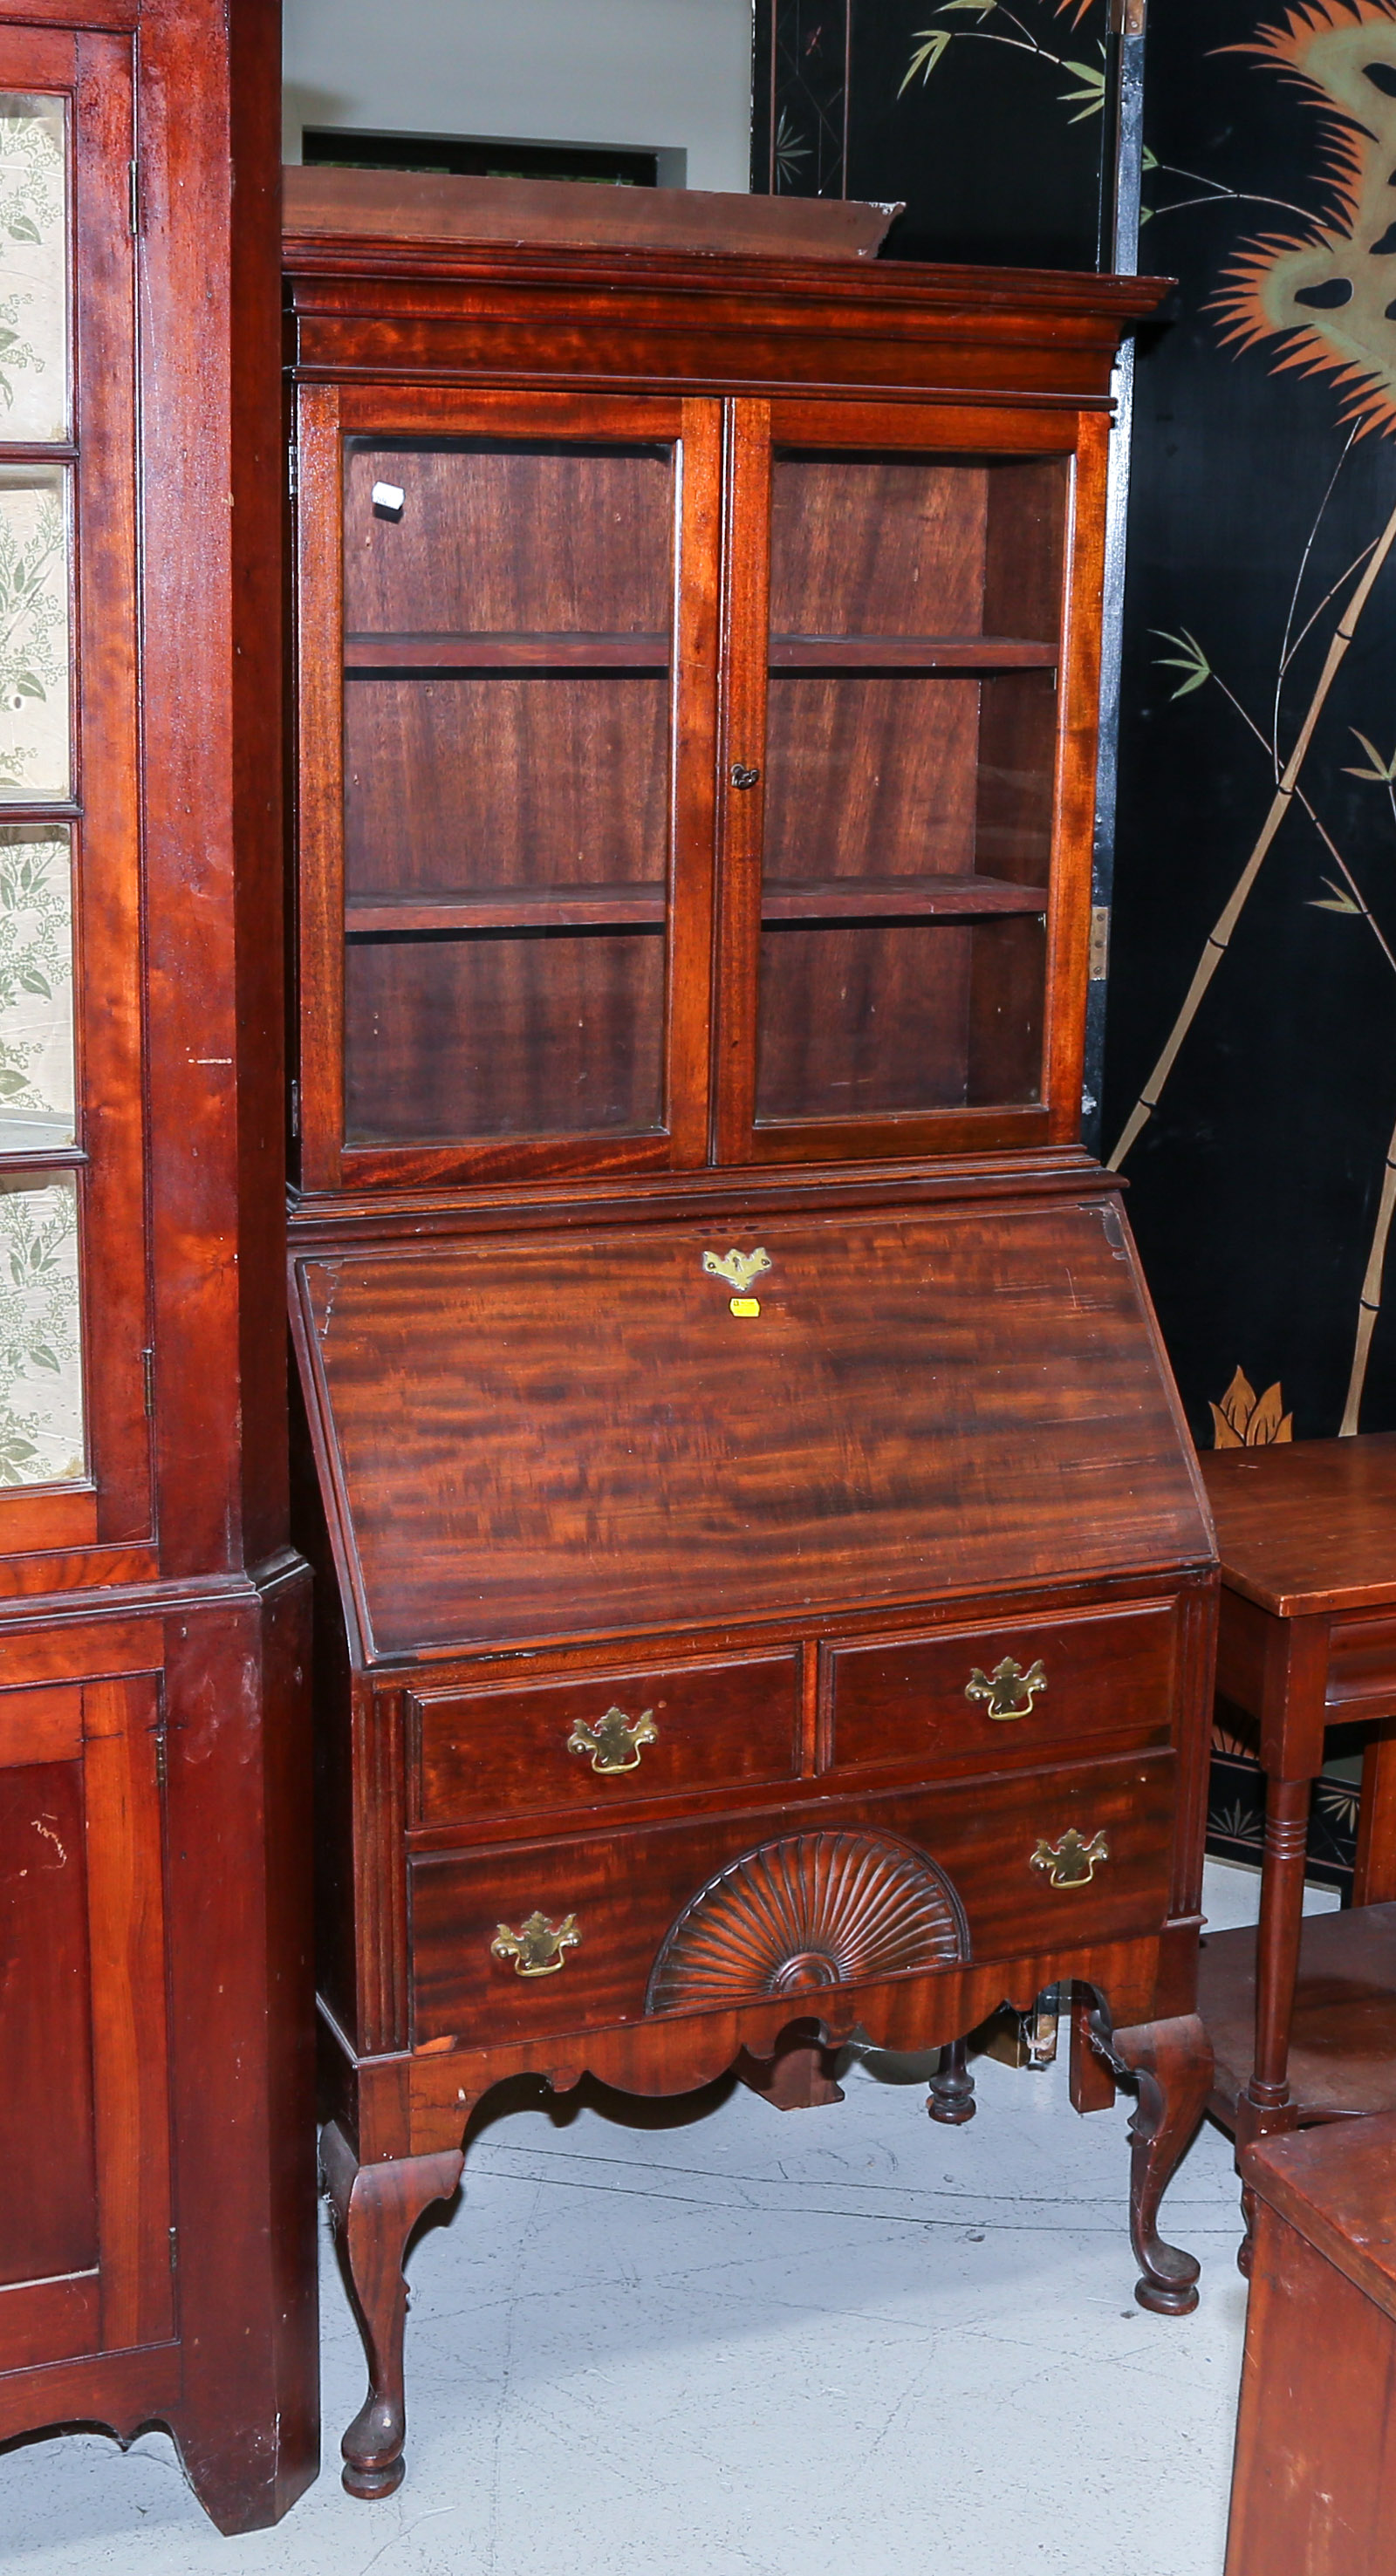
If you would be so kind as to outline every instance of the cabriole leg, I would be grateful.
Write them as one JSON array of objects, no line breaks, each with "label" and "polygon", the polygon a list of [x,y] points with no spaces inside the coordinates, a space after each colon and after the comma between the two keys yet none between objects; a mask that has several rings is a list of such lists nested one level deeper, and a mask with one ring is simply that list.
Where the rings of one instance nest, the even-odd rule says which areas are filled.
[{"label": "cabriole leg", "polygon": [[1198,2305],[1197,2281],[1201,2267],[1196,2258],[1162,2241],[1156,2223],[1162,2196],[1199,2125],[1212,2084],[1214,2055],[1201,2019],[1192,2015],[1115,2031],[1106,2054],[1137,2080],[1139,2100],[1131,2122],[1131,2241],[1142,2275],[1134,2294],[1144,2308],[1164,2314],[1187,2314]]},{"label": "cabriole leg", "polygon": [[407,2294],[402,2265],[407,2240],[420,2215],[435,2201],[449,2198],[457,2188],[464,2162],[463,2150],[359,2166],[338,2124],[330,2123],[322,2134],[322,2161],[344,2248],[364,2343],[370,2383],[365,2403],[343,2436],[343,2484],[350,2495],[369,2500],[392,2494],[404,2476],[405,2401],[403,2355]]}]

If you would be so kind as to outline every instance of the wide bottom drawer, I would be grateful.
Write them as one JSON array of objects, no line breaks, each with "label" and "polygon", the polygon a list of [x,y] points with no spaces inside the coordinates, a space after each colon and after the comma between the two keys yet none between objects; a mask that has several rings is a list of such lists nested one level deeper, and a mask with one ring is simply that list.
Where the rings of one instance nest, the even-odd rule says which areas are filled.
[{"label": "wide bottom drawer", "polygon": [[699,1826],[665,1827],[485,1852],[419,1856],[410,1866],[415,2046],[452,2037],[468,2045],[546,2036],[644,2018],[923,1973],[940,1966],[1084,1947],[1159,1931],[1167,1914],[1174,1801],[1174,1757],[1165,1754],[918,1791],[773,1807]]}]

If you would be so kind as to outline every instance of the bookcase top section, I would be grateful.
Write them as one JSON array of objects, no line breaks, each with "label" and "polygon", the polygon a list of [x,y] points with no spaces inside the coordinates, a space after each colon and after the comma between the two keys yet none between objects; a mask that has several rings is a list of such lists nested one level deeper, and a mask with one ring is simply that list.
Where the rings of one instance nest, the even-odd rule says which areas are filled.
[{"label": "bookcase top section", "polygon": [[785,303],[840,315],[843,327],[897,329],[951,315],[980,328],[1087,338],[1113,348],[1132,321],[1155,310],[1169,288],[1169,279],[878,260],[876,250],[895,209],[856,203],[588,186],[290,165],[283,171],[283,265],[297,311],[336,310],[335,281],[396,280],[399,303],[409,282],[508,281],[510,287],[589,286],[599,294],[639,295],[633,318],[643,327],[646,295],[736,299],[737,308]]},{"label": "bookcase top section", "polygon": [[755,1233],[693,1222],[567,1238],[480,1236],[422,1247],[304,1256],[295,1264],[297,1346],[351,1625],[370,1664],[409,1652],[508,1646],[837,1612],[1040,1583],[1104,1578],[1210,1561],[1206,1504],[1116,1204],[1108,1199],[764,1221]]},{"label": "bookcase top section", "polygon": [[846,261],[874,259],[900,205],[814,199],[368,169],[289,165],[283,172],[284,225],[289,236],[361,239],[389,237],[442,244],[492,244],[590,250],[612,249]]}]

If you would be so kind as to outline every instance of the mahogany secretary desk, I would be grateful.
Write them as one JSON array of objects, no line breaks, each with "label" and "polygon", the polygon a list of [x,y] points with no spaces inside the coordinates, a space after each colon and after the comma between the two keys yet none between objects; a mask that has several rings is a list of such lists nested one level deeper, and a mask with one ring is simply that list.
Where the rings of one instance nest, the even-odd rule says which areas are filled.
[{"label": "mahogany secretary desk", "polygon": [[1094,2018],[1077,2097],[1137,2075],[1132,2228],[1146,2306],[1187,2310],[1198,2266],[1157,2237],[1158,2199],[1205,2101],[1211,2060],[1194,2008],[1215,1579],[1207,1508],[1113,1182],[1078,1146],[1110,365],[1121,327],[1157,299],[1149,283],[471,239],[479,184],[295,173],[286,251],[295,414],[300,1056],[291,1307],[310,1442],[305,1544],[319,1553],[326,2162],[368,2347],[371,2393],[343,2443],[351,2492],[387,2494],[402,2476],[404,2239],[423,2208],[455,2190],[473,2106],[515,2071],[661,2094],[856,2031],[901,2050],[956,2043],[997,2005],[1072,1979]]}]

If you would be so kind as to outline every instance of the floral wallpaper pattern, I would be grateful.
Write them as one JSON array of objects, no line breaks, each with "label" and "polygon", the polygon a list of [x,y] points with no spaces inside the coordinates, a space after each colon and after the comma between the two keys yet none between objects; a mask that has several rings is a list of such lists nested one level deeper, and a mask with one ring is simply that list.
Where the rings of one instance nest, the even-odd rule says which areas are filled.
[{"label": "floral wallpaper pattern", "polygon": [[69,827],[61,822],[0,826],[0,1151],[72,1143],[75,1133],[72,966],[72,905]]},{"label": "floral wallpaper pattern", "polygon": [[[26,1168],[18,1158],[76,1143],[73,826],[68,820],[34,811],[0,827],[0,1487],[28,1487],[79,1480],[87,1473],[83,1394],[79,1176],[76,1171]],[[0,800],[32,809],[68,801],[73,789],[70,726],[70,465],[3,453],[66,439],[69,430],[68,139],[64,99],[0,94]]]},{"label": "floral wallpaper pattern", "polygon": [[69,630],[66,469],[0,469],[0,800],[66,799],[70,787],[68,660]]},{"label": "floral wallpaper pattern", "polygon": [[34,1187],[12,1177],[0,1182],[0,1487],[70,1481],[84,1474],[76,1181],[71,1174],[59,1174]]},{"label": "floral wallpaper pattern", "polygon": [[44,442],[64,437],[68,426],[67,305],[66,110],[63,100],[0,93],[0,431],[8,440]]}]

